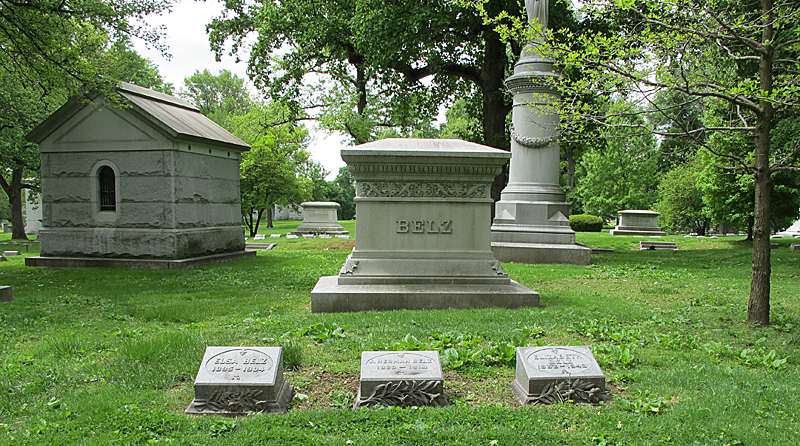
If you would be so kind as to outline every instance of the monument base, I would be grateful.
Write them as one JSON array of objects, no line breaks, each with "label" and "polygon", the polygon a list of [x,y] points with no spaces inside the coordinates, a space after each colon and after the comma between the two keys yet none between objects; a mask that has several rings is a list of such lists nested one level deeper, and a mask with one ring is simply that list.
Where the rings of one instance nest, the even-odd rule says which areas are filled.
[{"label": "monument base", "polygon": [[401,310],[399,309],[418,310],[486,308],[507,308],[511,309],[538,306],[540,294],[512,280],[506,285],[456,284],[420,284],[342,285],[338,283],[339,276],[323,276],[319,280],[311,293],[311,312],[317,313]]},{"label": "monument base", "polygon": [[661,231],[634,230],[612,229],[609,233],[613,236],[665,236],[667,232]]},{"label": "monument base", "polygon": [[491,249],[495,256],[500,262],[505,263],[509,262],[531,264],[563,264],[590,265],[591,248],[575,244],[519,243],[507,242],[492,242]]},{"label": "monument base", "polygon": [[[257,412],[274,413],[286,413],[288,404],[292,399],[294,395],[294,386],[284,380],[278,393],[277,400],[273,402],[260,402]],[[223,409],[217,410],[209,409],[205,401],[197,401],[195,398],[184,412],[191,415],[197,415],[208,414],[228,416],[239,416],[246,415],[250,412],[236,409]],[[245,393],[247,389],[243,389],[239,393]]]},{"label": "monument base", "polygon": [[66,257],[46,257],[38,256],[25,258],[25,266],[42,267],[75,268],[129,268],[152,269],[157,270],[190,268],[219,263],[246,257],[253,257],[257,255],[257,251],[237,251],[226,253],[182,259],[146,259],[112,258]]}]

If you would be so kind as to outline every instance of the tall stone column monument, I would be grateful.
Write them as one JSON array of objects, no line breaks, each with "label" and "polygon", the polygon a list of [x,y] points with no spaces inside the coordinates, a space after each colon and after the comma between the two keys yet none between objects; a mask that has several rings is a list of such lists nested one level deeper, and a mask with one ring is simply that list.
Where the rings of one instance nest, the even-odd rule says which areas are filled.
[{"label": "tall stone column monument", "polygon": [[514,262],[534,264],[556,263],[571,264],[589,264],[591,249],[575,243],[575,234],[568,225],[569,206],[565,201],[565,194],[559,184],[559,155],[560,117],[552,108],[560,99],[559,93],[546,84],[547,79],[559,76],[554,67],[554,62],[537,54],[537,42],[542,41],[547,24],[548,0],[526,0],[529,22],[542,24],[542,32],[524,49],[512,75],[506,79],[506,84],[513,94],[511,141],[512,158],[509,169],[509,185],[502,191],[500,201],[496,203],[495,219],[491,228],[492,238],[492,251],[500,262]]}]

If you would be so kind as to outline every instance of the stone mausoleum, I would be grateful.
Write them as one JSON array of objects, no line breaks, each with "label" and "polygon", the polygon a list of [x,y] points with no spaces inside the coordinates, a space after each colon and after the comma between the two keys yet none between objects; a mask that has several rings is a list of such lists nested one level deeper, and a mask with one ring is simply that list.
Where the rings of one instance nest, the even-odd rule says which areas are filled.
[{"label": "stone mausoleum", "polygon": [[256,254],[244,250],[244,229],[241,224],[239,169],[240,156],[249,146],[203,115],[187,101],[126,83],[119,83],[115,99],[109,94],[96,93],[72,99],[26,136],[28,140],[39,144],[41,154],[42,226],[39,235],[41,256],[25,259],[28,266],[177,268],[217,262]]}]

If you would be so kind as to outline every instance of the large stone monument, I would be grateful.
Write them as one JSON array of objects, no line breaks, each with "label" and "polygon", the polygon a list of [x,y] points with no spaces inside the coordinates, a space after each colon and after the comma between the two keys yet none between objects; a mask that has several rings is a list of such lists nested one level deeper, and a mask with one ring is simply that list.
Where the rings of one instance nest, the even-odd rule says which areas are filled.
[{"label": "large stone monument", "polygon": [[538,305],[539,294],[511,280],[491,251],[489,222],[491,209],[490,184],[511,155],[506,151],[458,140],[408,139],[386,139],[342,150],[342,156],[356,182],[356,207],[357,211],[355,247],[337,276],[321,277],[312,292],[312,312],[500,307],[514,308]]},{"label": "large stone monument", "polygon": [[339,235],[350,234],[338,223],[337,214],[340,204],[335,202],[305,202],[301,204],[303,211],[303,222],[290,234],[319,234],[321,233]]},{"label": "large stone monument", "polygon": [[287,406],[293,395],[293,386],[283,379],[282,347],[207,347],[194,384],[195,397],[185,412],[192,414],[245,415],[249,413],[262,412],[286,412]]},{"label": "large stone monument", "polygon": [[790,227],[783,231],[777,233],[777,235],[779,235],[789,237],[800,237],[800,220],[798,220],[793,223]]},{"label": "large stone monument", "polygon": [[623,235],[642,236],[661,236],[666,235],[666,232],[662,231],[658,224],[657,218],[660,213],[655,211],[647,210],[624,210],[618,212],[619,216],[619,223],[610,231],[610,235],[625,236]]},{"label": "large stone monument", "polygon": [[26,266],[86,267],[91,266],[114,267],[177,268],[254,255],[244,249],[244,231],[240,209],[239,162],[241,152],[248,150],[249,146],[203,115],[194,106],[178,98],[121,82],[115,99],[99,93],[73,98],[26,136],[30,141],[38,143],[41,154],[41,188],[42,228],[39,235],[41,257],[27,257]]},{"label": "large stone monument", "polygon": [[[589,264],[591,249],[575,243],[575,234],[569,226],[570,207],[565,201],[565,194],[559,185],[560,137],[560,117],[552,108],[560,99],[559,93],[547,85],[546,80],[558,76],[554,68],[554,62],[537,55],[535,43],[525,46],[512,75],[506,79],[506,84],[513,94],[513,104],[511,134],[511,151],[513,155],[509,166],[509,182],[496,205],[495,218],[491,227],[492,251],[501,262]],[[547,26],[547,0],[525,0],[530,23],[540,22],[543,31]],[[545,38],[540,34],[536,40]]]}]

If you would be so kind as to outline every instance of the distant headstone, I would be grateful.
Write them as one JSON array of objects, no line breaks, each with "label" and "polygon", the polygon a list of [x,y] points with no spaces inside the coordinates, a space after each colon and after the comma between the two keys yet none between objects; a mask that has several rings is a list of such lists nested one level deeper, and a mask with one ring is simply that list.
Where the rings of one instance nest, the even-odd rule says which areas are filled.
[{"label": "distant headstone", "polygon": [[591,251],[593,254],[598,253],[613,253],[614,251],[614,249],[606,248],[592,248]]},{"label": "distant headstone", "polygon": [[569,346],[567,347],[518,347],[516,351],[516,378],[510,385],[516,397],[522,405],[552,404],[562,402],[571,402],[581,404],[597,404],[601,401],[611,400],[605,389],[605,377],[588,346]]},{"label": "distant headstone", "polygon": [[348,235],[337,235],[336,238],[339,239],[350,239],[350,236]]},{"label": "distant headstone", "polygon": [[21,252],[17,251],[4,251],[3,254],[5,256],[19,256]]},{"label": "distant headstone", "polygon": [[800,236],[800,220],[796,220],[790,227],[785,230],[778,233],[778,235],[787,236],[792,236],[796,237]]},{"label": "distant headstone", "polygon": [[770,243],[770,249],[778,249],[780,245],[777,243]]},{"label": "distant headstone", "polygon": [[12,291],[12,287],[10,286],[0,286],[0,302],[12,301],[13,300]]},{"label": "distant headstone", "polygon": [[449,405],[443,391],[443,375],[438,351],[365,351],[361,357],[361,375],[359,391],[353,407],[392,406],[403,407],[422,406],[445,407]]},{"label": "distant headstone", "polygon": [[281,234],[272,234],[271,233],[270,238],[280,238],[281,236]]},{"label": "distant headstone", "polygon": [[677,244],[674,242],[650,241],[640,241],[640,250],[678,250]]},{"label": "distant headstone", "polygon": [[0,255],[0,262],[8,261],[8,259],[2,255]]},{"label": "distant headstone", "polygon": [[325,233],[332,234],[347,234],[350,232],[345,230],[338,222],[337,217],[337,211],[340,206],[338,202],[305,202],[301,204],[303,211],[303,223],[299,225],[293,233],[296,234]]},{"label": "distant headstone", "polygon": [[326,239],[332,239],[332,236],[327,234],[323,234],[319,236],[319,238]]},{"label": "distant headstone", "polygon": [[312,234],[303,234],[303,238],[308,239],[315,239],[316,237],[316,235]]},{"label": "distant headstone", "polygon": [[719,237],[715,235],[713,235],[708,238],[712,239],[718,239]]},{"label": "distant headstone", "polygon": [[13,241],[9,241],[8,244],[14,246],[19,246],[19,242],[15,241],[11,240]]},{"label": "distant headstone", "polygon": [[791,244],[790,249],[790,250],[794,251],[795,250],[800,250],[800,244]]},{"label": "distant headstone", "polygon": [[283,379],[282,347],[207,347],[194,384],[195,397],[185,412],[191,414],[243,415],[256,412],[284,412],[293,395],[293,386]]},{"label": "distant headstone", "polygon": [[291,235],[291,234],[286,236],[287,239],[296,239],[300,237],[296,235]]},{"label": "distant headstone", "polygon": [[274,243],[254,243],[248,242],[245,246],[246,249],[265,250],[270,250],[274,248],[278,244]]},{"label": "distant headstone", "polygon": [[264,240],[266,237],[266,235],[264,234],[257,234],[254,236],[254,240]]},{"label": "distant headstone", "polygon": [[685,235],[682,237],[687,238],[692,238],[692,236],[690,235]]},{"label": "distant headstone", "polygon": [[735,233],[727,233],[724,235],[729,236],[737,236],[737,234]]},{"label": "distant headstone", "polygon": [[781,235],[775,234],[777,235],[773,235],[771,238],[775,239],[779,239],[783,238],[783,235]]},{"label": "distant headstone", "polygon": [[666,235],[666,232],[662,231],[658,225],[657,219],[660,213],[648,210],[623,210],[618,212],[619,216],[619,223],[615,228],[610,231],[610,235],[625,235],[648,236],[659,236]]}]

